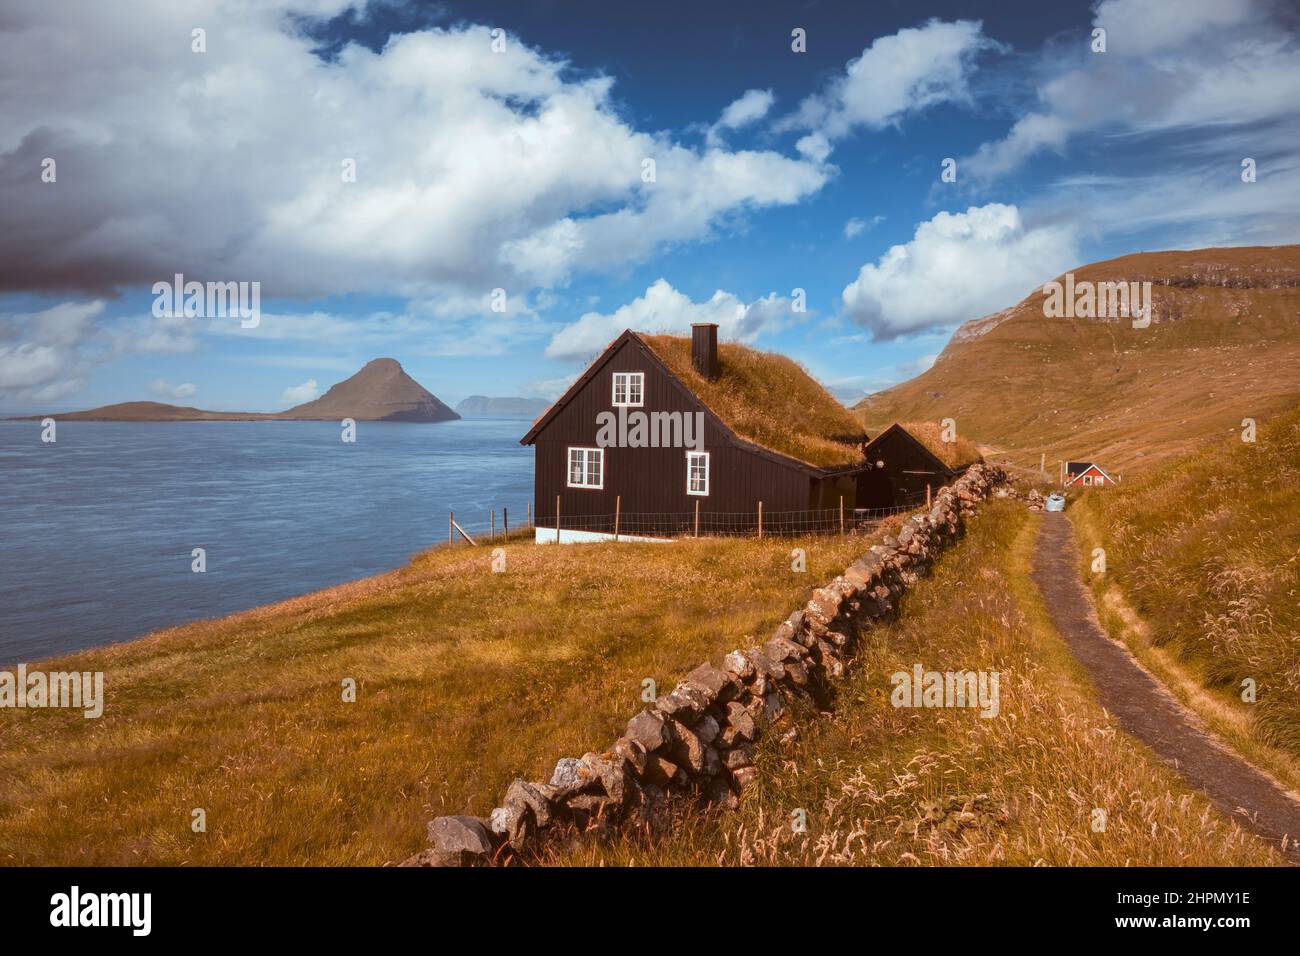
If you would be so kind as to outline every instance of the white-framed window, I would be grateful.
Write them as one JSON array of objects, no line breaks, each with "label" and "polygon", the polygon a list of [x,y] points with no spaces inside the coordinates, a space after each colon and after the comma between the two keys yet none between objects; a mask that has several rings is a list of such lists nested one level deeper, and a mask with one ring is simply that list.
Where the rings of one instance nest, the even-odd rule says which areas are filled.
[{"label": "white-framed window", "polygon": [[709,495],[709,453],[702,452],[686,451],[687,477],[687,495],[705,496]]},{"label": "white-framed window", "polygon": [[568,452],[568,487],[602,489],[603,485],[603,449],[595,448],[569,447]]},{"label": "white-framed window", "polygon": [[1093,483],[1093,479],[1091,475],[1086,475],[1086,473],[1083,477],[1083,484],[1086,486],[1091,486]]},{"label": "white-framed window", "polygon": [[614,372],[613,377],[613,389],[612,404],[616,406],[639,407],[644,405],[644,372]]}]

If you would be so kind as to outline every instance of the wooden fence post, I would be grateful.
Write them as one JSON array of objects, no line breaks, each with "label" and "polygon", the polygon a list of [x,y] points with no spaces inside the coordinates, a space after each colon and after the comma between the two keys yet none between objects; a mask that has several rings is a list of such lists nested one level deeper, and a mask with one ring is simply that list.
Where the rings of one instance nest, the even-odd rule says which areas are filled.
[{"label": "wooden fence post", "polygon": [[454,545],[454,516],[452,511],[449,511],[449,536],[448,538],[449,546]]},{"label": "wooden fence post", "polygon": [[839,499],[839,516],[840,534],[843,535],[845,531],[844,506],[844,498],[842,494]]},{"label": "wooden fence post", "polygon": [[762,500],[758,501],[757,516],[757,536],[760,541],[763,535],[762,519],[763,509],[763,505]]},{"label": "wooden fence post", "polygon": [[459,532],[464,539],[472,546],[477,546],[477,542],[470,536],[456,523],[455,523],[453,518],[452,524],[453,530]]},{"label": "wooden fence post", "polygon": [[697,498],[695,502],[694,527],[694,537],[698,539],[699,535],[699,518],[700,500]]},{"label": "wooden fence post", "polygon": [[526,519],[528,528],[533,526],[532,507],[532,503],[530,500],[526,506]]},{"label": "wooden fence post", "polygon": [[491,542],[495,542],[495,512],[494,508],[491,512],[490,523],[491,528],[490,537]]},{"label": "wooden fence post", "polygon": [[556,544],[560,543],[560,495],[556,495],[556,505],[555,509],[556,517]]},{"label": "wooden fence post", "polygon": [[503,506],[503,539],[508,537],[508,508]]},{"label": "wooden fence post", "polygon": [[926,489],[926,507],[928,511],[931,506],[931,483],[927,482]]},{"label": "wooden fence post", "polygon": [[616,497],[616,508],[614,520],[614,541],[617,543],[619,535],[619,528],[621,509],[621,494]]}]

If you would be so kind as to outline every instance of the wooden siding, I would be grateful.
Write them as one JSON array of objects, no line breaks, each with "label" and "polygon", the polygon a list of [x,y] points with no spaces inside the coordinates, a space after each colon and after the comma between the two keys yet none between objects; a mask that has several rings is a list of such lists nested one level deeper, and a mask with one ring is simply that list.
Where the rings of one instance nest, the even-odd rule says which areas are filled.
[{"label": "wooden siding", "polygon": [[[949,479],[950,472],[937,457],[903,430],[899,429],[881,435],[870,448],[868,467],[857,478],[857,508],[878,508],[902,505],[924,497],[927,484],[935,491]],[[884,468],[877,467],[877,462],[883,462]]]},{"label": "wooden siding", "polygon": [[1088,487],[1103,487],[1112,483],[1097,465],[1091,465],[1086,469],[1068,478],[1066,484],[1067,486],[1076,485],[1083,487],[1085,486],[1083,480],[1084,476],[1091,476],[1092,480]]}]

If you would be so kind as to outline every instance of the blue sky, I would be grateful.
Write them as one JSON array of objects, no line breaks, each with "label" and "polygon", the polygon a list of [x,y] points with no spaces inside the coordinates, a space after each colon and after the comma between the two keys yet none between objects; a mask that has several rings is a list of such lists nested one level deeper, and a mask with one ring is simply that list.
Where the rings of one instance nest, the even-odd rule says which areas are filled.
[{"label": "blue sky", "polygon": [[[371,2],[312,0],[104,3],[13,0],[0,28],[0,411],[22,414],[147,398],[217,409],[276,410],[314,396],[376,356],[391,356],[447,402],[476,393],[554,397],[622,327],[683,331],[691,321],[719,321],[723,336],[792,355],[847,401],[925,369],[958,323],[1010,306],[1043,282],[1077,264],[1148,249],[1296,242],[1299,217],[1300,47],[1295,9],[1269,0],[1109,0],[1092,3],[805,3]],[[193,281],[259,281],[262,313],[256,330],[226,318],[154,316],[152,284],[178,273]],[[1256,181],[1242,182],[1242,159],[1255,160]],[[946,158],[955,159],[956,182],[940,180]],[[806,53],[792,50],[792,30],[805,31]]]}]

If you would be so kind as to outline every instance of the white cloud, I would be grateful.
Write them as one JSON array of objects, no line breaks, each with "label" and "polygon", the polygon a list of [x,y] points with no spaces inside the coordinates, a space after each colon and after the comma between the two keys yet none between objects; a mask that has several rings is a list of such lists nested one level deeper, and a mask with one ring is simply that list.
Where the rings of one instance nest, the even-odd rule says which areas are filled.
[{"label": "white cloud", "polygon": [[[536,285],[562,284],[575,272],[613,268],[650,255],[660,244],[703,239],[740,211],[798,202],[822,187],[827,174],[808,161],[771,152],[692,148],[631,126],[612,97],[613,79],[577,70],[511,35],[504,53],[493,53],[488,27],[469,24],[393,35],[379,52],[348,44],[330,61],[313,53],[318,42],[295,25],[295,15],[365,8],[363,3],[138,0],[127,8],[94,0],[8,0],[0,36],[0,116],[0,288],[110,288],[184,273],[207,280],[261,281],[263,297],[362,292],[414,295],[448,289],[469,295],[500,287],[520,296]],[[764,91],[752,91],[727,109],[727,123],[752,123],[764,107]],[[47,185],[32,173],[45,155],[58,158],[58,181]],[[191,53],[190,30],[206,24],[208,53]],[[657,182],[642,182],[642,161],[657,162]],[[343,182],[343,161],[356,161],[356,182]],[[77,69],[50,70],[51,62],[74,62]]]},{"label": "white cloud", "polygon": [[[375,311],[345,315],[323,310],[304,312],[263,312],[258,326],[244,330],[238,322],[216,320],[202,327],[210,334],[268,345],[331,347],[356,355],[399,350],[406,356],[449,356],[476,357],[501,355],[510,347],[520,347],[545,336],[546,328],[536,309],[550,304],[548,297],[507,297],[504,312],[493,311],[491,295],[476,296],[444,296],[409,301],[402,311]],[[299,364],[312,369],[326,367],[313,360]],[[286,364],[278,358],[264,360],[264,364]]]},{"label": "white cloud", "polygon": [[769,151],[708,151],[701,155],[678,146],[664,144],[660,151],[647,154],[656,160],[656,182],[645,185],[640,208],[622,208],[583,219],[565,218],[552,222],[525,236],[503,243],[500,258],[527,281],[545,285],[561,283],[577,268],[605,270],[650,256],[661,244],[709,235],[721,212],[792,204],[817,191],[826,180],[827,172],[809,163],[792,160]]},{"label": "white cloud", "polygon": [[68,363],[64,355],[55,347],[22,343],[12,346],[0,346],[0,391],[21,391],[47,387],[52,384],[54,379],[63,373]]},{"label": "white cloud", "polygon": [[711,146],[719,145],[722,131],[744,128],[762,119],[770,110],[775,100],[775,94],[770,90],[750,89],[724,109],[717,122],[708,130],[708,140]]},{"label": "white cloud", "polygon": [[858,128],[878,129],[899,122],[906,114],[945,102],[969,102],[968,79],[978,52],[998,46],[983,34],[981,21],[963,20],[948,22],[932,19],[919,27],[904,29],[895,34],[878,38],[823,90],[803,100],[797,111],[777,126],[783,129],[809,129],[822,134],[822,142],[810,141],[800,151],[815,158],[823,143],[844,138]]},{"label": "white cloud", "polygon": [[298,385],[287,387],[283,392],[281,398],[282,403],[289,406],[294,406],[314,400],[320,394],[317,381],[314,377]]},{"label": "white cloud", "polygon": [[851,239],[873,228],[883,222],[885,218],[883,215],[875,215],[868,222],[858,217],[853,217],[846,221],[844,228],[844,235],[846,239]]},{"label": "white cloud", "polygon": [[1260,161],[1258,182],[1241,183],[1237,163],[1231,156],[1221,163],[1190,170],[1161,169],[1128,178],[1067,181],[1055,184],[1050,195],[1054,212],[1108,235],[1151,235],[1153,231],[1169,236],[1168,245],[1189,249],[1222,246],[1291,244],[1300,239],[1300,158],[1290,155]]},{"label": "white cloud", "polygon": [[825,162],[832,151],[832,146],[829,140],[823,134],[815,132],[801,137],[796,143],[796,150],[802,155],[813,162],[820,164]]},{"label": "white cloud", "polygon": [[1057,225],[1025,226],[1017,206],[992,203],[960,213],[942,212],[917,227],[912,241],[891,247],[877,262],[864,265],[855,281],[842,290],[844,313],[882,339],[938,327],[952,326],[1011,305],[1030,293],[1033,288],[1079,263],[1077,239],[1071,228]]},{"label": "white cloud", "polygon": [[[852,405],[866,396],[896,384],[916,377],[932,367],[938,357],[938,352],[923,354],[915,358],[890,365],[881,366],[866,372],[835,377],[819,378],[833,395],[846,404]],[[858,339],[845,336],[845,342]]]},{"label": "white cloud", "polygon": [[524,396],[546,399],[552,401],[556,400],[573,384],[579,373],[571,375],[535,381],[523,385],[520,390]]},{"label": "white cloud", "polygon": [[92,369],[125,354],[179,352],[195,348],[192,319],[164,319],[128,317],[106,318],[104,300],[64,302],[34,313],[0,313],[0,397],[21,401],[41,403],[65,397],[84,387]]},{"label": "white cloud", "polygon": [[[1080,33],[1069,48],[1056,44],[1042,54],[1040,69],[1046,77],[1037,90],[1037,107],[1019,119],[1002,139],[986,142],[958,166],[976,181],[987,181],[1011,172],[1041,150],[1063,151],[1077,138],[1149,136],[1161,132],[1204,132],[1207,144],[1203,152],[1239,148],[1223,141],[1234,130],[1253,156],[1262,151],[1275,155],[1292,151],[1296,119],[1300,116],[1300,53],[1294,12],[1275,0],[1188,0],[1173,5],[1164,0],[1106,0],[1096,5],[1093,25],[1106,30],[1106,52],[1092,53],[1089,36]],[[1184,156],[1196,146],[1185,142],[1180,149]]]},{"label": "white cloud", "polygon": [[197,391],[197,387],[192,383],[184,383],[173,385],[163,378],[157,378],[150,385],[151,392],[157,396],[180,400],[193,397]]},{"label": "white cloud", "polygon": [[738,99],[734,101],[725,108],[718,122],[719,126],[732,129],[738,129],[757,121],[767,114],[776,98],[771,90],[752,89],[747,91]]},{"label": "white cloud", "polygon": [[791,315],[791,301],[774,293],[746,304],[732,293],[718,290],[705,302],[695,302],[661,278],[647,288],[645,294],[607,314],[589,312],[554,334],[546,350],[546,357],[565,359],[587,360],[595,356],[625,329],[644,332],[686,334],[694,323],[717,323],[721,338],[752,343],[761,333],[774,331],[783,326]]}]

